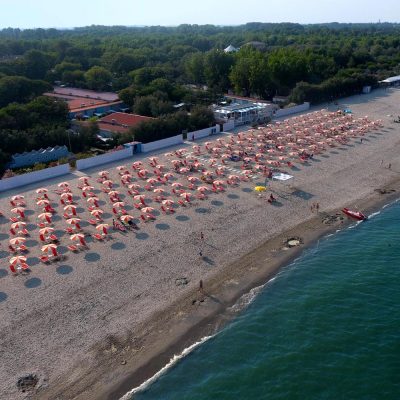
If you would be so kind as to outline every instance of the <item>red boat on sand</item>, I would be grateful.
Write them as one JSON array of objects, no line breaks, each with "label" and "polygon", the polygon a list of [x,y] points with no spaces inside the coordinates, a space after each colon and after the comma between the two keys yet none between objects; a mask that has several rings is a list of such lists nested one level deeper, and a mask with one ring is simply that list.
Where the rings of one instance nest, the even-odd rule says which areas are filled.
[{"label": "red boat on sand", "polygon": [[355,219],[360,221],[367,220],[367,216],[358,211],[353,211],[347,208],[343,208],[345,209],[342,209],[342,212],[348,216]]}]

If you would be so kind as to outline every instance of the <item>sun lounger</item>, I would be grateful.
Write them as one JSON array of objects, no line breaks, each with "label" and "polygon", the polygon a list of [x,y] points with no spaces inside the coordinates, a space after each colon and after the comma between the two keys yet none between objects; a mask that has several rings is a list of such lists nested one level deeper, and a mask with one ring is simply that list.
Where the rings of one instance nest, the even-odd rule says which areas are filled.
[{"label": "sun lounger", "polygon": [[53,234],[49,236],[49,239],[54,242],[57,241],[58,241],[58,237],[55,235]]},{"label": "sun lounger", "polygon": [[75,245],[69,245],[67,246],[70,251],[74,252],[78,252],[79,250],[79,248]]},{"label": "sun lounger", "polygon": [[100,234],[96,233],[97,234],[93,234],[92,237],[100,241],[104,240],[104,236]]},{"label": "sun lounger", "polygon": [[44,255],[43,255],[39,257],[40,261],[46,264],[50,262],[50,258],[48,256]]},{"label": "sun lounger", "polygon": [[94,226],[98,224],[98,220],[93,219],[89,219],[88,222],[90,224]]},{"label": "sun lounger", "polygon": [[11,245],[8,246],[10,252],[15,253],[17,252],[16,248],[15,248]]},{"label": "sun lounger", "polygon": [[10,217],[10,221],[14,223],[19,222],[19,219],[15,217]]}]

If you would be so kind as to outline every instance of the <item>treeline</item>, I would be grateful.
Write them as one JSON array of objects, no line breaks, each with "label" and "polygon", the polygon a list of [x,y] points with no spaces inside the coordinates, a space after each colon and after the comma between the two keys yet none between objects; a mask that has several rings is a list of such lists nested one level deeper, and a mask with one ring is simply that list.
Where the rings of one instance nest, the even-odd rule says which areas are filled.
[{"label": "treeline", "polygon": [[148,143],[154,141],[163,139],[181,134],[184,131],[194,131],[214,126],[215,124],[214,114],[209,108],[200,106],[193,109],[190,114],[181,111],[169,116],[165,116],[157,119],[142,122],[131,129],[128,135],[119,134],[115,134],[114,138],[117,144],[122,144],[134,140],[144,143]]},{"label": "treeline", "polygon": [[95,143],[97,130],[94,126],[83,127],[79,133],[73,133],[68,131],[68,124],[67,120],[68,108],[65,102],[56,100],[52,98],[41,96],[25,104],[21,104],[13,103],[5,107],[0,110],[0,173],[4,171],[6,164],[10,161],[13,154],[59,145],[64,145],[76,152],[84,151]]}]

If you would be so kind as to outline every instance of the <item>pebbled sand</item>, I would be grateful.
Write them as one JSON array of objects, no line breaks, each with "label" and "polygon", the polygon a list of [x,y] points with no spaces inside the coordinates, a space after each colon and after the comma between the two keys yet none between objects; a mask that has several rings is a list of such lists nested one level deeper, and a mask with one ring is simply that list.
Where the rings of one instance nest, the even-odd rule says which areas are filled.
[{"label": "pebbled sand", "polygon": [[[199,332],[212,331],[224,321],[216,318],[244,292],[257,283],[263,282],[302,248],[281,252],[282,239],[294,233],[303,238],[306,244],[328,228],[321,223],[321,217],[347,205],[366,206],[366,200],[377,202],[387,199],[373,191],[386,186],[400,191],[400,125],[391,121],[399,114],[400,90],[376,90],[368,95],[355,96],[340,102],[340,107],[349,106],[357,116],[367,115],[374,119],[383,119],[385,127],[367,136],[362,145],[355,139],[348,145],[338,147],[313,161],[311,166],[299,166],[291,190],[285,185],[274,183],[272,188],[281,206],[271,206],[253,193],[254,182],[246,183],[179,210],[172,216],[158,215],[156,221],[142,225],[137,235],[113,233],[113,240],[103,243],[91,243],[88,251],[78,254],[66,253],[67,259],[56,264],[44,265],[38,262],[39,248],[34,241],[38,239],[38,232],[30,226],[28,263],[32,265],[30,275],[13,277],[8,272],[8,220],[0,219],[0,325],[0,396],[1,400],[36,399],[92,399],[113,398],[150,376],[173,354],[192,342]],[[34,190],[40,186],[55,187],[60,181],[69,180],[75,194],[79,173],[20,189],[27,199],[27,208],[36,211]],[[17,378],[28,373],[36,373],[40,380],[38,390],[27,395],[17,391]],[[116,164],[130,164],[133,159],[86,171],[94,184],[98,170],[109,169],[117,182]],[[18,192],[0,193],[0,210],[9,215],[8,197]],[[197,289],[201,278],[210,297],[200,304]],[[321,215],[317,217],[309,211],[311,202],[319,202]],[[190,282],[186,285],[176,286],[175,280],[184,277]],[[66,227],[62,218],[54,223],[58,231]],[[62,247],[70,243],[66,234],[61,239]],[[381,166],[382,158],[385,165],[392,163],[391,171]],[[205,244],[201,246],[200,231],[205,234]],[[191,327],[203,326],[196,334]],[[79,206],[86,210],[86,205],[80,199]],[[203,248],[203,258],[199,257],[199,248]],[[86,211],[82,214],[87,220],[90,215]],[[99,197],[105,201],[105,195],[100,192]],[[30,225],[36,222],[32,215]],[[53,193],[52,200],[59,198]]]}]

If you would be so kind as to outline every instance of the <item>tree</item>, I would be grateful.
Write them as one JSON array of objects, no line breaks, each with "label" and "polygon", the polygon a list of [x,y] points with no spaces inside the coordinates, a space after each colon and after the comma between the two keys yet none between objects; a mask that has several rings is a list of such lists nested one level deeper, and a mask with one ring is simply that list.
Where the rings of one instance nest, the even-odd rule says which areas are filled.
[{"label": "tree", "polygon": [[94,66],[88,70],[85,74],[85,78],[87,85],[90,89],[97,90],[106,90],[110,88],[110,84],[112,77],[111,73],[103,67],[98,66]]},{"label": "tree", "polygon": [[230,55],[218,50],[212,50],[206,54],[204,61],[204,73],[206,82],[208,86],[212,88],[216,88],[224,93],[229,87],[229,73],[232,66],[234,62],[233,56]]}]

